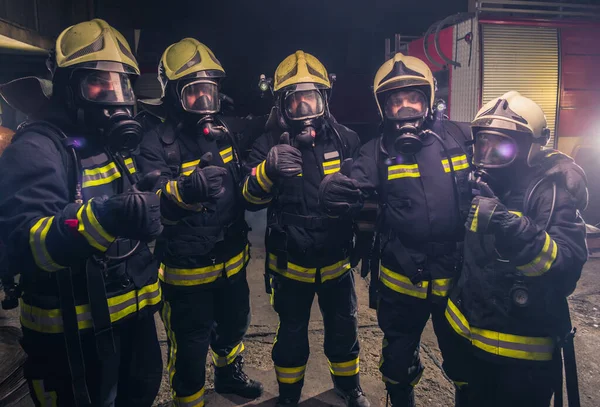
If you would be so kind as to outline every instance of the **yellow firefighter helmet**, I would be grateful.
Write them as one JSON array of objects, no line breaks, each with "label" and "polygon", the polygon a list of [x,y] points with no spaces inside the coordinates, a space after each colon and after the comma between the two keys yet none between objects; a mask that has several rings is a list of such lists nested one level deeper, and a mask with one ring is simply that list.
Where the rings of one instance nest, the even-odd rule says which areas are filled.
[{"label": "yellow firefighter helmet", "polygon": [[55,55],[54,68],[86,67],[92,69],[111,71],[119,70],[125,73],[139,75],[140,71],[136,60],[127,41],[119,31],[109,25],[105,20],[95,19],[71,26],[63,31],[56,40]]},{"label": "yellow firefighter helmet", "polygon": [[274,79],[273,90],[276,92],[289,86],[307,83],[311,83],[316,85],[320,88],[327,89],[331,89],[331,83],[326,68],[317,58],[312,55],[299,50],[285,58],[279,65],[276,70]]},{"label": "yellow firefighter helmet", "polygon": [[385,115],[382,109],[383,101],[383,96],[390,91],[404,88],[417,87],[421,88],[425,93],[428,99],[430,109],[433,109],[433,105],[435,97],[435,83],[433,75],[430,69],[425,62],[415,57],[403,55],[402,53],[396,53],[394,57],[385,62],[379,69],[375,76],[373,90],[379,112],[382,118]]}]

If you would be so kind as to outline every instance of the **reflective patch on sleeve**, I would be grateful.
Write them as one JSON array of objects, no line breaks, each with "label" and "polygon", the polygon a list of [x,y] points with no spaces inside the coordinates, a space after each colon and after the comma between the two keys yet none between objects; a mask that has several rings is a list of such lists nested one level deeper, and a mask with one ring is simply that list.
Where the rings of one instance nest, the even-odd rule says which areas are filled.
[{"label": "reflective patch on sleeve", "polygon": [[47,217],[41,218],[31,227],[30,232],[29,244],[36,264],[37,266],[46,271],[53,272],[65,268],[53,260],[48,251],[46,244],[46,240],[48,232],[53,223],[55,218],[53,217]]},{"label": "reflective patch on sleeve", "polygon": [[115,238],[105,231],[98,221],[91,207],[91,200],[82,206],[77,213],[77,218],[79,222],[77,231],[83,235],[91,246],[103,252],[106,251]]},{"label": "reflective patch on sleeve", "polygon": [[233,159],[233,151],[231,146],[228,147],[220,151],[220,154],[223,161],[226,164],[232,161]]},{"label": "reflective patch on sleeve", "polygon": [[[464,153],[463,155],[455,156],[451,157],[453,167],[455,171],[461,170],[469,168],[469,163],[466,155]],[[451,168],[448,159],[443,159],[441,160],[444,170],[444,172],[447,173],[451,172]]]},{"label": "reflective patch on sleeve", "polygon": [[533,277],[542,275],[550,269],[557,257],[558,247],[554,240],[545,232],[545,240],[542,248],[538,255],[530,262],[524,265],[518,266],[516,267],[526,276]]},{"label": "reflective patch on sleeve", "polygon": [[[267,193],[271,191],[273,184],[272,180],[267,176],[265,168],[265,160],[256,167],[255,173],[256,179],[262,190]],[[254,169],[253,172],[254,175]]]}]

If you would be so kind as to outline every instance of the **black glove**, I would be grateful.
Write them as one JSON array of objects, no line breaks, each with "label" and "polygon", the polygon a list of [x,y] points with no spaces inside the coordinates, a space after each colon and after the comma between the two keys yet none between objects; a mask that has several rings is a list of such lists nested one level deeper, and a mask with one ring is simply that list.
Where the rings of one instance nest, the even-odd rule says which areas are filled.
[{"label": "black glove", "polygon": [[109,197],[105,196],[91,200],[92,210],[101,226],[112,236],[120,237],[147,242],[156,239],[161,233],[163,228],[161,223],[160,204],[160,196],[153,192],[160,176],[160,171],[154,171],[148,174],[127,192]]},{"label": "black glove", "polygon": [[216,200],[224,194],[225,190],[223,186],[223,180],[228,171],[224,168],[209,165],[212,160],[212,153],[206,153],[201,157],[199,166],[189,175],[181,177],[178,182],[178,186],[184,202],[188,204],[193,204],[205,202],[212,200]]},{"label": "black glove", "polygon": [[473,199],[468,217],[465,225],[468,231],[484,234],[496,234],[501,233],[504,235],[510,235],[510,230],[518,230],[521,222],[521,218],[513,213],[509,212],[505,205],[495,195],[489,186],[485,182],[479,181],[477,184],[477,188],[481,193]]},{"label": "black glove", "polygon": [[302,156],[300,151],[296,148],[290,145],[289,133],[286,132],[281,135],[280,144],[273,146],[268,153],[265,162],[265,170],[267,175],[272,181],[280,178],[290,178],[302,173]]},{"label": "black glove", "polygon": [[587,207],[588,201],[587,179],[585,173],[582,168],[578,165],[569,157],[561,153],[557,153],[549,157],[553,161],[554,165],[546,171],[545,175],[549,177],[557,177],[563,181],[566,189],[572,196],[574,198],[577,209],[583,210]]},{"label": "black glove", "polygon": [[319,202],[322,209],[329,215],[333,216],[356,215],[362,209],[364,201],[360,186],[356,181],[344,175],[340,171],[325,177],[321,183],[319,189]]}]

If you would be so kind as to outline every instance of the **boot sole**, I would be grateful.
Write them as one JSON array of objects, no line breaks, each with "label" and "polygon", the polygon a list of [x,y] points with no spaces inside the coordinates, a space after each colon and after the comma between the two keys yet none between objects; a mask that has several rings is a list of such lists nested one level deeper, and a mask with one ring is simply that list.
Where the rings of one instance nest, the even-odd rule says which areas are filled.
[{"label": "boot sole", "polygon": [[[335,394],[346,402],[347,405],[349,401],[349,400],[341,391],[336,388],[334,388],[334,392],[337,393]],[[370,406],[370,401],[369,404]]]}]

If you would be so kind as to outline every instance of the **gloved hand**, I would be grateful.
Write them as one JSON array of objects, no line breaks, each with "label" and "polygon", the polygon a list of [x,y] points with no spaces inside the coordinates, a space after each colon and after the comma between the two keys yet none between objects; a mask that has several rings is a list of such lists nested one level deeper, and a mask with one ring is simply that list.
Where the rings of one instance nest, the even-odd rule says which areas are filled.
[{"label": "gloved hand", "polygon": [[160,171],[155,171],[147,174],[127,192],[108,197],[94,198],[91,202],[91,208],[101,226],[112,236],[120,237],[147,242],[156,239],[161,233],[163,228],[161,223],[160,204],[160,196],[153,192],[160,176]]},{"label": "gloved hand", "polygon": [[577,209],[583,210],[587,207],[588,199],[587,179],[585,173],[582,168],[578,165],[569,157],[561,153],[555,153],[547,159],[552,160],[553,166],[546,171],[545,175],[549,177],[557,177],[563,181],[566,189],[572,196],[574,198]]},{"label": "gloved hand", "polygon": [[273,146],[268,153],[265,162],[265,170],[268,177],[272,180],[283,178],[290,178],[302,173],[302,156],[300,151],[296,148],[290,145],[290,140],[289,133],[286,132],[281,135],[280,144]]},{"label": "gloved hand", "polygon": [[521,221],[520,217],[510,212],[494,193],[488,185],[488,184],[482,181],[478,181],[477,184],[480,194],[473,199],[468,217],[465,225],[468,231],[484,234],[496,234],[498,233],[509,234],[510,230],[516,230]]},{"label": "gloved hand", "polygon": [[188,204],[195,204],[217,199],[223,195],[225,191],[223,184],[223,179],[228,174],[225,168],[209,165],[212,160],[212,153],[206,153],[201,157],[199,166],[189,175],[181,177],[178,183],[179,190],[183,201]]},{"label": "gloved hand", "polygon": [[319,189],[319,203],[324,212],[332,216],[356,215],[362,208],[364,203],[360,185],[354,180],[344,175],[340,172],[336,172],[325,177],[321,183]]}]

